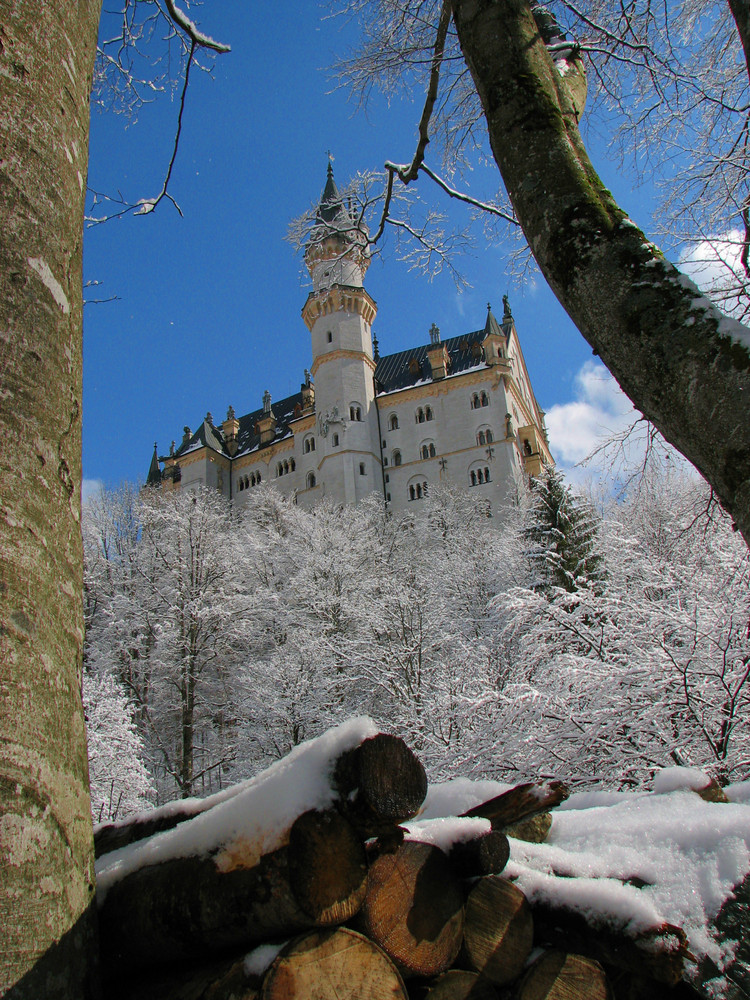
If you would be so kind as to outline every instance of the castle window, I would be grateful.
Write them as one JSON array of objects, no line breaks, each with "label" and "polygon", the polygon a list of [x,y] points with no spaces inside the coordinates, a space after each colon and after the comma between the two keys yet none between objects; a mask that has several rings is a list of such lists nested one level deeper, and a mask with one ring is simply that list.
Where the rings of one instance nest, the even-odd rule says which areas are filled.
[{"label": "castle window", "polygon": [[392,458],[394,466],[400,466],[402,462],[401,452],[397,450],[392,453],[393,454]]},{"label": "castle window", "polygon": [[338,447],[339,445],[339,437],[338,433],[334,433],[332,436],[332,446],[334,447]]},{"label": "castle window", "polygon": [[425,410],[425,416],[427,421],[429,421],[433,420],[433,412],[430,406],[427,406]]},{"label": "castle window", "polygon": [[421,407],[417,410],[416,417],[416,422],[420,423],[425,422],[425,415],[424,411]]},{"label": "castle window", "polygon": [[473,469],[470,473],[470,484],[472,487],[476,485],[477,484],[476,473]]},{"label": "castle window", "polygon": [[291,471],[295,471],[296,467],[296,463],[294,458],[293,457],[290,461],[290,467]]},{"label": "castle window", "polygon": [[333,338],[332,333],[333,332],[329,331],[327,333],[327,342],[330,343],[331,343]]},{"label": "castle window", "polygon": [[311,452],[315,450],[315,437],[309,436],[304,439],[303,444],[303,452],[306,454]]},{"label": "castle window", "polygon": [[365,463],[360,461],[359,466],[359,472],[360,476],[364,476],[366,474],[365,467]]},{"label": "castle window", "polygon": [[481,406],[478,394],[474,393],[471,398],[471,408],[477,409]]},{"label": "castle window", "polygon": [[351,421],[362,421],[362,412],[360,404],[352,403],[349,409]]},{"label": "castle window", "polygon": [[399,422],[397,414],[392,414],[389,419],[389,430],[393,431],[399,428]]},{"label": "castle window", "polygon": [[424,459],[432,458],[436,457],[436,449],[434,443],[430,442],[422,444],[420,451],[421,457],[424,461]]},{"label": "castle window", "polygon": [[420,364],[417,358],[412,357],[409,362],[409,370],[412,375],[416,375],[420,374]]},{"label": "castle window", "polygon": [[[252,473],[250,477],[250,486],[255,486],[256,484],[256,478],[255,473]],[[246,488],[247,486],[247,477],[245,477],[246,481]]]},{"label": "castle window", "polygon": [[243,491],[244,489],[244,483],[242,478],[240,478],[239,483],[239,491]]},{"label": "castle window", "polygon": [[527,456],[531,456],[533,454],[532,449],[530,443],[528,439],[524,439],[524,452]]},{"label": "castle window", "polygon": [[482,391],[480,397],[480,403],[483,408],[489,405],[489,401],[487,393],[484,391]]},{"label": "castle window", "polygon": [[427,496],[428,489],[428,485],[426,481],[417,481],[419,482],[410,483],[408,487],[407,497],[408,501],[419,500]]},{"label": "castle window", "polygon": [[490,429],[487,429],[485,433],[485,439],[487,444],[488,444],[492,443],[493,439],[493,437],[492,433]]},{"label": "castle window", "polygon": [[483,430],[479,430],[477,437],[477,441],[478,445],[485,445],[485,433]]},{"label": "castle window", "polygon": [[491,482],[490,481],[490,471],[488,467],[485,467],[484,471],[485,477],[485,483]]},{"label": "castle window", "polygon": [[388,465],[388,460],[387,456],[384,456],[383,459],[383,465],[386,466]]},{"label": "castle window", "polygon": [[259,471],[256,475],[256,483],[259,484],[260,484],[261,480],[261,474]]},{"label": "castle window", "polygon": [[306,485],[308,489],[312,488],[316,486],[316,478],[314,472],[308,472],[306,479]]},{"label": "castle window", "polygon": [[283,468],[284,474],[288,474],[289,470],[289,465],[288,461],[284,461],[283,466]]},{"label": "castle window", "polygon": [[386,483],[389,483],[390,479],[389,478],[389,474],[385,474],[385,476],[384,478]]},{"label": "castle window", "polygon": [[387,492],[386,495],[386,502],[391,502],[391,496],[390,492]]}]

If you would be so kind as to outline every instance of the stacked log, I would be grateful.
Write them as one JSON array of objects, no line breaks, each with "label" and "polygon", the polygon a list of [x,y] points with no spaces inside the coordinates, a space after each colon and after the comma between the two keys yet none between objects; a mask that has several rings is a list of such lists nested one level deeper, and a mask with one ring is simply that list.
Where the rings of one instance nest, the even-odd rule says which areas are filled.
[{"label": "stacked log", "polygon": [[252,837],[235,828],[207,851],[163,857],[164,830],[180,830],[181,842],[191,843],[191,824],[207,821],[232,796],[227,794],[201,808],[171,809],[149,822],[142,818],[109,831],[102,840],[104,868],[115,872],[123,852],[107,853],[107,845],[138,844],[149,861],[108,882],[99,910],[105,993],[111,1000],[321,1000],[599,1000],[655,996],[679,982],[689,955],[683,932],[669,925],[630,937],[590,925],[580,914],[530,904],[518,887],[501,875],[510,854],[506,832],[544,816],[568,794],[557,781],[519,786],[453,820],[448,838],[432,835],[429,822],[401,826],[418,812],[427,790],[423,767],[401,740],[380,733],[351,747],[330,763],[328,804],[299,812],[284,830],[258,832],[258,816]]}]

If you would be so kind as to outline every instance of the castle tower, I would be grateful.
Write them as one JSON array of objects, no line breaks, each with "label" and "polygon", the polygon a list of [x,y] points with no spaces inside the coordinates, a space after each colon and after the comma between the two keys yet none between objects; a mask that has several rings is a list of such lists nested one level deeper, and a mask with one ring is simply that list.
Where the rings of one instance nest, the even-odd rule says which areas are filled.
[{"label": "castle tower", "polygon": [[329,161],[326,183],[317,212],[316,222],[305,253],[305,261],[313,282],[313,288],[302,310],[302,316],[311,334],[313,360],[311,370],[315,383],[315,399],[321,448],[319,471],[326,495],[340,502],[355,503],[382,486],[379,431],[373,379],[375,367],[373,356],[371,327],[377,311],[375,303],[362,284],[369,260],[366,232],[338,193]]}]

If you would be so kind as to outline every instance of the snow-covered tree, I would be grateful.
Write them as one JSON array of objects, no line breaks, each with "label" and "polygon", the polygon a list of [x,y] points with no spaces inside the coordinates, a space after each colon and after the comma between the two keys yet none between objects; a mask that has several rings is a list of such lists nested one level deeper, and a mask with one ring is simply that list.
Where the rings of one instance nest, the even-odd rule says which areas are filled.
[{"label": "snow-covered tree", "polygon": [[83,679],[83,700],[86,719],[92,816],[95,822],[113,821],[133,812],[149,808],[154,802],[155,788],[145,762],[145,746],[134,720],[132,707],[117,679],[111,674],[106,673],[99,675],[85,671]]}]

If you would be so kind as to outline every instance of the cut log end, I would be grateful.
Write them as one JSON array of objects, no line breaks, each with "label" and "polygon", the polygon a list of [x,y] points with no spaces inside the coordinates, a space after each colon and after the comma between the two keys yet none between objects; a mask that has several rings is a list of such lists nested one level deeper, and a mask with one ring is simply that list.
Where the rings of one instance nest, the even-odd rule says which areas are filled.
[{"label": "cut log end", "polygon": [[299,817],[291,827],[288,851],[290,886],[301,908],[320,926],[343,923],[356,914],[365,898],[367,873],[367,865],[364,847],[351,825],[335,810],[318,811],[312,810]]},{"label": "cut log end", "polygon": [[510,853],[510,848],[507,836],[499,831],[492,831],[468,841],[455,843],[448,854],[449,861],[459,878],[472,878],[501,873],[508,861]]},{"label": "cut log end", "polygon": [[268,971],[260,994],[261,1000],[370,1000],[408,1000],[405,987],[398,971],[381,949],[357,932],[345,928],[312,932],[291,942],[281,952]]},{"label": "cut log end", "polygon": [[467,960],[472,968],[497,985],[507,985],[519,976],[531,951],[533,942],[533,924],[530,907],[523,893],[508,880],[495,876],[489,876],[480,880],[471,891],[467,900],[465,916],[464,945]]},{"label": "cut log end", "polygon": [[360,924],[365,933],[384,949],[406,975],[434,976],[444,971],[452,964],[460,947],[463,925],[463,895],[460,884],[443,852],[431,845],[407,840],[395,853],[382,855],[375,860],[369,871],[367,894],[360,915]]},{"label": "cut log end", "polygon": [[423,995],[422,1000],[498,1000],[499,994],[492,984],[473,972],[453,969],[448,971],[435,980]]},{"label": "cut log end", "polygon": [[525,975],[518,990],[518,1000],[609,1000],[611,993],[604,971],[599,963],[585,957],[560,951],[548,951],[536,960]]}]

